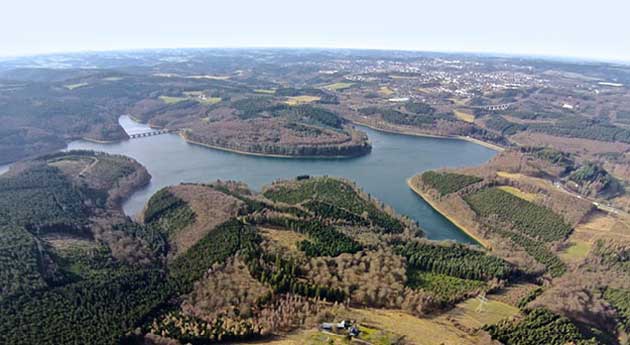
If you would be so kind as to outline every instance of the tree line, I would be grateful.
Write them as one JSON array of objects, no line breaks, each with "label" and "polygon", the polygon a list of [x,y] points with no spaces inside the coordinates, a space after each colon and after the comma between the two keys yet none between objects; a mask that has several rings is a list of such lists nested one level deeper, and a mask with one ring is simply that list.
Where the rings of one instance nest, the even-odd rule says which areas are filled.
[{"label": "tree line", "polygon": [[460,244],[448,245],[435,244],[421,241],[409,241],[406,243],[397,245],[394,252],[408,259],[408,264],[412,267],[420,270],[467,279],[475,280],[508,279],[515,271],[513,267],[505,261],[497,257],[489,255],[481,251],[472,249]]},{"label": "tree line", "polygon": [[518,321],[504,320],[495,325],[485,326],[484,329],[495,339],[506,345],[526,345],[537,344],[560,345],[572,344],[579,345],[597,345],[601,343],[594,338],[584,335],[577,326],[565,317],[557,315],[544,308],[538,308],[528,311],[524,319]]}]

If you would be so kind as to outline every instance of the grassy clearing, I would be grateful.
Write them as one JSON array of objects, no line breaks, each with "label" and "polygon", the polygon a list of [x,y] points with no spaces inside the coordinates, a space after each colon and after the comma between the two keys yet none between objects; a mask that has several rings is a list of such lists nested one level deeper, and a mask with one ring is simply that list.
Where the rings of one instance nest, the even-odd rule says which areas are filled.
[{"label": "grassy clearing", "polygon": [[325,89],[333,91],[338,91],[349,88],[354,85],[354,83],[344,82],[337,82],[339,83],[335,83],[324,86]]},{"label": "grassy clearing", "polygon": [[606,237],[618,238],[623,236],[627,236],[630,232],[628,227],[622,215],[613,216],[600,211],[596,211],[589,216],[586,220],[576,226],[573,232],[568,239],[570,246],[559,253],[559,257],[564,261],[568,263],[575,263],[584,260],[588,255],[593,244],[598,239]]},{"label": "grassy clearing", "polygon": [[80,83],[64,85],[65,88],[69,90],[72,90],[89,85],[89,83],[88,83],[82,82],[84,83]]},{"label": "grassy clearing", "polygon": [[76,157],[78,158],[71,157],[67,158],[53,161],[48,163],[48,165],[56,167],[62,170],[66,175],[71,176],[76,176],[87,167],[91,164],[94,163],[94,159],[89,157]]},{"label": "grassy clearing", "polygon": [[199,91],[192,91],[190,92],[184,92],[185,97],[161,96],[160,95],[159,99],[168,104],[173,104],[188,100],[196,101],[202,104],[209,105],[219,103],[222,99],[218,97],[208,97],[202,98],[203,92]]},{"label": "grassy clearing", "polygon": [[357,340],[352,341],[342,335],[335,334],[328,332],[322,332],[316,329],[303,330],[286,335],[267,340],[263,340],[241,343],[238,344],[247,344],[251,345],[255,344],[276,345],[347,345],[367,342],[368,344],[377,345],[389,345],[399,343],[401,337],[390,332],[361,325],[358,327],[361,333]]},{"label": "grassy clearing", "polygon": [[[332,344],[337,345],[348,345],[352,344],[361,343],[363,342],[353,341],[347,338],[343,335],[339,335],[327,332],[321,332],[314,330],[306,333],[306,335],[299,344],[326,345]],[[359,326],[360,334],[358,339],[364,342],[375,345],[390,345],[395,344],[402,337],[394,335],[390,332],[368,327]]]},{"label": "grassy clearing", "polygon": [[218,97],[208,97],[204,99],[199,99],[198,101],[203,104],[210,105],[215,104],[221,102],[222,99]]},{"label": "grassy clearing", "polygon": [[[419,318],[398,310],[374,309],[361,309],[353,308],[345,310],[335,317],[339,319],[353,319],[358,321],[362,333],[360,337],[362,342],[356,340],[353,344],[366,342],[375,345],[393,344],[401,338],[408,344],[427,345],[441,344],[446,345],[473,345],[482,343],[482,334],[464,331],[466,328],[470,330],[478,329],[484,325],[495,323],[505,318],[511,317],[519,313],[518,308],[509,305],[498,301],[491,296],[481,311],[477,311],[479,302],[475,299],[470,299],[459,304],[453,309],[438,316]],[[321,332],[316,329],[308,329],[273,339],[251,342],[246,344],[290,345],[305,344],[319,345],[332,344],[339,345],[351,344],[345,337]]]},{"label": "grassy clearing", "polygon": [[364,326],[366,325],[361,325],[358,327],[361,333],[360,334],[359,339],[366,341],[372,344],[381,344],[385,345],[394,344],[398,344],[403,337],[387,331],[385,330]]},{"label": "grassy clearing", "polygon": [[615,237],[619,238],[623,238],[626,240],[630,240],[630,217],[624,215],[620,215],[616,218],[619,220],[615,222],[610,230],[609,235]]},{"label": "grassy clearing", "polygon": [[458,329],[449,321],[443,315],[432,319],[426,318],[418,318],[401,311],[376,309],[354,309],[352,314],[356,315],[357,319],[367,323],[374,324],[391,332],[404,336],[409,343],[421,345],[437,344],[468,345],[476,344],[476,337],[468,335],[466,332]]},{"label": "grassy clearing", "polygon": [[448,98],[457,106],[464,106],[466,105],[466,101],[465,99],[455,98]]},{"label": "grassy clearing", "polygon": [[159,99],[168,104],[173,104],[181,102],[190,99],[187,97],[181,97],[163,96],[159,96]]},{"label": "grassy clearing", "polygon": [[255,89],[254,91],[255,93],[266,94],[275,94],[276,92],[276,90],[274,89]]},{"label": "grassy clearing", "polygon": [[459,304],[452,310],[446,313],[449,317],[451,319],[464,326],[472,329],[476,329],[489,324],[494,324],[501,320],[518,314],[519,312],[518,308],[502,302],[490,297],[487,303],[479,310],[480,301],[476,299],[469,299]]},{"label": "grassy clearing", "polygon": [[42,238],[50,245],[57,250],[71,250],[76,248],[81,249],[87,251],[90,249],[98,248],[99,245],[93,241],[87,239],[69,236],[70,235],[55,234],[51,234]]},{"label": "grassy clearing", "polygon": [[381,95],[386,96],[390,96],[396,92],[390,88],[386,86],[381,86],[378,91]]},{"label": "grassy clearing", "polygon": [[541,188],[548,189],[557,189],[552,182],[541,178],[532,177],[528,176],[518,173],[511,173],[503,171],[498,171],[497,174],[500,177],[507,178],[512,180],[519,181],[535,185]]},{"label": "grassy clearing", "polygon": [[537,195],[533,193],[528,193],[521,190],[517,188],[510,186],[499,186],[501,187],[497,187],[502,190],[520,198],[528,201],[533,202],[537,199]]},{"label": "grassy clearing", "polygon": [[600,211],[597,211],[590,215],[587,220],[577,225],[569,239],[572,242],[594,242],[599,237],[610,233],[616,224],[618,219],[610,215]]},{"label": "grassy clearing", "polygon": [[207,75],[193,75],[186,78],[195,79],[201,79],[220,80],[226,80],[230,79],[230,76],[225,76]]},{"label": "grassy clearing", "polygon": [[585,259],[590,251],[592,244],[588,242],[584,241],[572,241],[566,249],[559,253],[559,257],[564,261],[568,263],[573,263],[581,261]]},{"label": "grassy clearing", "polygon": [[185,95],[189,97],[189,99],[194,100],[203,104],[210,105],[215,104],[223,100],[219,97],[206,97],[203,91],[191,91],[189,92],[184,92]]},{"label": "grassy clearing", "polygon": [[288,230],[279,230],[267,228],[259,228],[260,232],[262,236],[266,239],[271,241],[276,244],[281,248],[287,250],[291,252],[298,253],[300,252],[297,245],[298,242],[308,239],[306,235],[296,232]]},{"label": "grassy clearing", "polygon": [[473,123],[475,119],[475,116],[469,113],[459,110],[453,110],[454,115],[460,120],[466,122]]},{"label": "grassy clearing", "polygon": [[296,96],[288,97],[288,98],[285,102],[286,104],[291,105],[295,105],[306,104],[314,102],[319,101],[321,98],[317,96],[312,96],[305,95],[301,96]]}]

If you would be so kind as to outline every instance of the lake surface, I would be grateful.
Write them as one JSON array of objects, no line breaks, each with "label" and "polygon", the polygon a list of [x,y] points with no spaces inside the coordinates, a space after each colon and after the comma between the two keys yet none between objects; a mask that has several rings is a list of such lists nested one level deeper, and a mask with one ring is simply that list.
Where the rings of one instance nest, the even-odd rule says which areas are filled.
[{"label": "lake surface", "polygon": [[[301,174],[339,176],[356,181],[361,187],[381,201],[394,207],[398,212],[418,221],[428,238],[438,240],[450,239],[468,243],[475,242],[438,213],[407,187],[406,180],[417,173],[430,169],[479,165],[494,156],[497,152],[482,146],[461,140],[421,137],[385,133],[361,127],[368,134],[373,146],[372,152],[366,156],[348,159],[294,159],[251,156],[211,149],[189,144],[176,135],[167,134],[130,140],[113,144],[102,144],[80,141],[70,143],[67,149],[87,149],[127,155],[136,159],[147,168],[152,176],[151,183],[145,188],[135,193],[124,203],[123,208],[128,215],[134,215],[141,211],[148,198],[160,188],[185,182],[211,182],[218,179],[243,181],[256,190],[277,179],[293,178]],[[148,126],[134,122],[124,115],[119,121],[128,133],[138,133],[151,130]]]}]

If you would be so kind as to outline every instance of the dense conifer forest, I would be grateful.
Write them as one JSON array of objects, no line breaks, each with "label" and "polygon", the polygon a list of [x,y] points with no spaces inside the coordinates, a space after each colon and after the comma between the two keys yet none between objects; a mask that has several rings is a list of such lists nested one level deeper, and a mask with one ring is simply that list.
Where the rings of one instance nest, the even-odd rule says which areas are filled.
[{"label": "dense conifer forest", "polygon": [[568,319],[554,314],[544,309],[535,309],[528,312],[524,319],[516,322],[505,321],[497,325],[493,325],[486,328],[493,338],[498,340],[507,345],[543,344],[560,345],[571,343],[578,345],[594,345],[600,343],[593,338],[586,336]]},{"label": "dense conifer forest", "polygon": [[457,191],[467,186],[481,181],[482,179],[475,176],[466,175],[450,173],[440,173],[432,171],[429,171],[422,174],[421,179],[422,177],[423,182],[435,189],[441,195],[446,195]]}]

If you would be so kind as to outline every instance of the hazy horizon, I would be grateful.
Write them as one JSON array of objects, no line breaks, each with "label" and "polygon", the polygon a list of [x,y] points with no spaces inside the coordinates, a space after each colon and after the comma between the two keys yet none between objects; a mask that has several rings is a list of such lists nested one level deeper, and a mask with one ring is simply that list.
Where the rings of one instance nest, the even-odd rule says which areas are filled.
[{"label": "hazy horizon", "polygon": [[60,56],[78,54],[123,53],[128,52],[141,52],[177,50],[263,50],[313,50],[332,51],[339,50],[362,51],[405,52],[423,54],[432,54],[459,55],[463,56],[467,55],[494,58],[512,58],[535,59],[564,62],[605,63],[630,64],[630,59],[625,60],[559,55],[551,55],[537,54],[515,53],[514,54],[488,51],[447,51],[410,49],[386,48],[367,48],[335,47],[297,46],[293,47],[287,46],[183,46],[181,47],[147,47],[114,49],[72,50],[13,55],[0,55],[0,61],[27,58],[32,58],[50,56]]},{"label": "hazy horizon", "polygon": [[452,0],[419,4],[398,0],[386,2],[354,1],[339,2],[323,0],[315,4],[298,4],[284,0],[271,0],[263,3],[240,0],[222,3],[185,0],[174,3],[165,0],[127,2],[120,0],[98,3],[89,3],[73,0],[51,2],[26,0],[5,5],[5,18],[0,24],[0,57],[13,57],[74,52],[115,51],[154,49],[213,48],[301,48],[324,49],[367,49],[524,56],[622,62],[630,62],[630,26],[625,25],[624,14],[630,12],[630,4],[614,0],[603,0],[595,4],[584,1],[550,1],[535,0],[521,4],[490,0],[471,2]]}]

